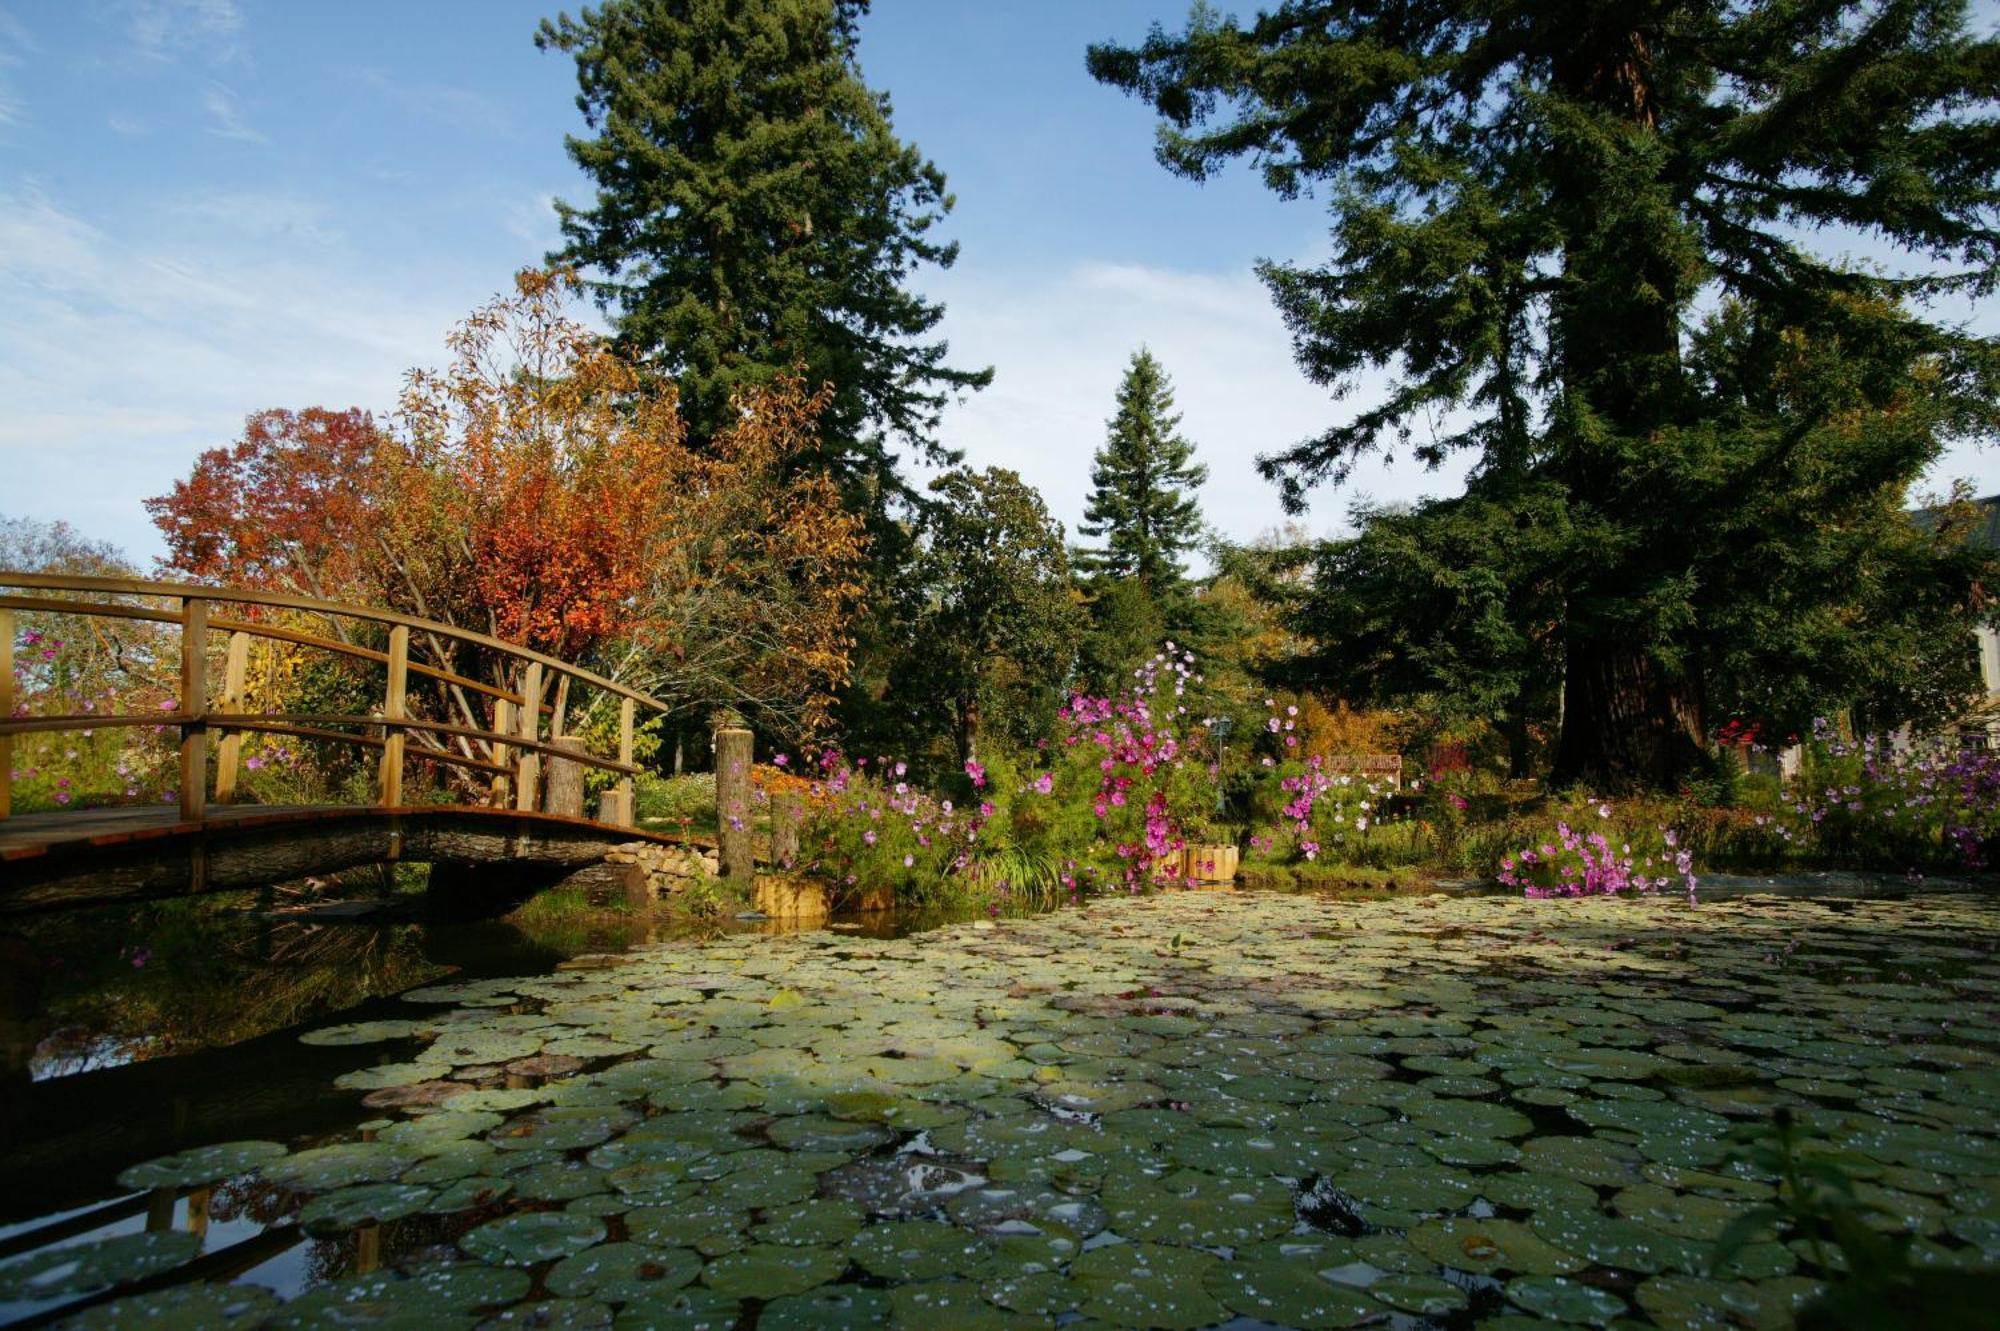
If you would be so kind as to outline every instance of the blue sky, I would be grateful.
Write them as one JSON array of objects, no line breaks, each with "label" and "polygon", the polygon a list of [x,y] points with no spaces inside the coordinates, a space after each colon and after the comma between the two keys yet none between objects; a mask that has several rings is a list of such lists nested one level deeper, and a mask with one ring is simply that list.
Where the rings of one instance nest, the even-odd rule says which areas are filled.
[{"label": "blue sky", "polygon": [[[523,0],[0,0],[0,514],[63,519],[146,558],[160,548],[139,503],[186,473],[198,450],[233,438],[247,412],[273,406],[392,406],[405,369],[442,360],[444,331],[555,242],[549,199],[584,195],[561,138],[579,127],[571,62],[533,48],[535,24],[556,6]],[[878,0],[862,36],[865,74],[894,98],[897,128],[946,170],[959,203],[947,230],[964,246],[959,266],[921,282],[949,307],[944,329],[959,363],[996,366],[996,385],[949,411],[942,434],[975,464],[1016,467],[1073,527],[1116,383],[1130,351],[1148,343],[1175,377],[1188,432],[1212,470],[1203,506],[1217,528],[1247,538],[1282,518],[1250,459],[1314,432],[1342,410],[1294,369],[1287,336],[1250,270],[1257,257],[1309,258],[1323,252],[1326,220],[1318,204],[1278,202],[1242,170],[1197,187],[1155,165],[1147,109],[1084,75],[1083,46],[1181,20],[1185,0]],[[1454,490],[1458,477],[1404,463],[1367,469],[1347,491],[1321,493],[1308,525],[1331,532],[1357,494],[1389,499]],[[1939,476],[1970,476],[1984,494],[2000,490],[2000,451],[1956,453]]]}]

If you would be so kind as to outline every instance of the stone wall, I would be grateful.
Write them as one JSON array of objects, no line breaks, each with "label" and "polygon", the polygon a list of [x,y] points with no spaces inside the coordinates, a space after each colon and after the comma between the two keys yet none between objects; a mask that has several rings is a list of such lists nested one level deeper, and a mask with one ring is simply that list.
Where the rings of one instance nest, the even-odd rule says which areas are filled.
[{"label": "stone wall", "polygon": [[703,878],[713,879],[718,873],[717,852],[696,847],[669,846],[647,841],[636,841],[615,846],[604,856],[606,864],[637,865],[645,877],[648,897],[655,900],[669,899]]}]

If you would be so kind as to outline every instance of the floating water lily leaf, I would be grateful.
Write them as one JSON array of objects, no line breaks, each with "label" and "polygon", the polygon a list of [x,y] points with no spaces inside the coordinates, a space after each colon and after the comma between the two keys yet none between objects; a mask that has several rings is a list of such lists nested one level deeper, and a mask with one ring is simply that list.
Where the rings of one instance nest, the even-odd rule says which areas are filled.
[{"label": "floating water lily leaf", "polygon": [[240,1141],[201,1147],[158,1158],[125,1170],[116,1177],[120,1186],[132,1190],[194,1187],[217,1182],[249,1172],[286,1155],[285,1146],[270,1141]]},{"label": "floating water lily leaf", "polygon": [[336,1087],[353,1090],[372,1090],[403,1087],[448,1077],[451,1071],[450,1064],[435,1062],[395,1062],[359,1069],[340,1075],[333,1080]]},{"label": "floating water lily leaf", "polygon": [[1213,1267],[1206,1278],[1207,1291],[1231,1311],[1261,1322],[1300,1329],[1349,1327],[1383,1315],[1382,1305],[1352,1287],[1327,1280],[1302,1261],[1281,1259],[1235,1260]]},{"label": "floating water lily leaf", "polygon": [[732,1331],[741,1318],[741,1300],[704,1288],[686,1288],[633,1300],[620,1310],[614,1322],[614,1331]]},{"label": "floating water lily leaf", "polygon": [[600,1244],[561,1260],[549,1273],[545,1281],[550,1292],[567,1297],[588,1297],[623,1303],[689,1284],[702,1271],[702,1259],[690,1250],[624,1242]]},{"label": "floating water lily leaf", "polygon": [[131,1234],[59,1247],[41,1249],[0,1266],[0,1303],[52,1299],[145,1278],[179,1265],[200,1251],[202,1241],[195,1235],[179,1232],[155,1232]]},{"label": "floating water lily leaf", "polygon": [[544,1331],[592,1331],[613,1326],[613,1311],[608,1304],[586,1299],[557,1298],[520,1305],[499,1312],[482,1323],[482,1331],[500,1331],[504,1328],[517,1326]]},{"label": "floating water lily leaf", "polygon": [[460,1236],[459,1244],[467,1253],[501,1265],[531,1265],[580,1252],[605,1239],[606,1227],[601,1219],[560,1212],[537,1212],[502,1217],[479,1226]]},{"label": "floating water lily leaf", "polygon": [[777,1119],[765,1130],[771,1141],[781,1146],[802,1150],[832,1149],[853,1152],[868,1150],[894,1139],[894,1134],[878,1124],[810,1115]]},{"label": "floating water lily leaf", "polygon": [[849,1328],[871,1328],[887,1325],[893,1309],[889,1295],[881,1290],[853,1285],[828,1285],[804,1294],[791,1295],[773,1300],[764,1306],[758,1318],[758,1331],[845,1331]]},{"label": "floating water lily leaf", "polygon": [[1789,1327],[1797,1310],[1824,1289],[1818,1283],[1797,1276],[1759,1283],[1723,1282],[1684,1275],[1662,1275],[1644,1281],[1635,1292],[1635,1301],[1659,1325],[1721,1331],[1747,1326],[1759,1329]]},{"label": "floating water lily leaf", "polygon": [[1396,1309],[1429,1317],[1445,1317],[1465,1308],[1469,1301],[1464,1290],[1452,1283],[1432,1275],[1416,1273],[1395,1273],[1384,1276],[1366,1287],[1372,1297]]},{"label": "floating water lily leaf", "polygon": [[385,1141],[345,1143],[311,1149],[273,1161],[262,1167],[263,1178],[276,1185],[302,1191],[320,1192],[363,1182],[385,1182],[396,1178],[420,1158],[408,1148]]},{"label": "floating water lily leaf", "polygon": [[299,1213],[299,1222],[308,1234],[324,1237],[374,1223],[385,1223],[426,1210],[436,1194],[428,1187],[391,1183],[375,1183],[343,1188],[313,1199]]},{"label": "floating water lily leaf", "polygon": [[1535,1213],[1529,1221],[1534,1231],[1562,1251],[1588,1258],[1591,1262],[1651,1274],[1671,1268],[1686,1269],[1703,1257],[1704,1247],[1622,1217],[1608,1217],[1590,1209],[1561,1209]]},{"label": "floating water lily leaf", "polygon": [[504,1199],[512,1191],[513,1183],[506,1179],[475,1175],[460,1178],[447,1184],[428,1202],[424,1209],[431,1214],[450,1214],[483,1208]]},{"label": "floating water lily leaf", "polygon": [[809,1200],[792,1205],[770,1208],[751,1236],[759,1242],[812,1246],[844,1244],[860,1230],[865,1219],[862,1208],[848,1200],[826,1198]]},{"label": "floating water lily leaf", "polygon": [[701,1276],[705,1284],[726,1295],[769,1299],[794,1294],[800,1294],[833,1280],[846,1269],[850,1261],[844,1250],[836,1248],[760,1243],[710,1260]]},{"label": "floating water lily leaf", "polygon": [[1503,1272],[1537,1275],[1554,1275],[1582,1270],[1588,1263],[1572,1253],[1550,1244],[1519,1222],[1502,1219],[1479,1219],[1468,1217],[1449,1217],[1424,1221],[1407,1235],[1409,1246],[1441,1265],[1485,1276]]},{"label": "floating water lily leaf", "polygon": [[463,1140],[487,1131],[505,1121],[499,1113],[488,1111],[456,1111],[448,1110],[429,1113],[396,1123],[381,1132],[378,1139],[395,1144],[406,1145],[427,1155]]},{"label": "floating water lily leaf", "polygon": [[608,1191],[611,1186],[604,1171],[569,1161],[559,1161],[509,1173],[515,1194],[526,1199],[546,1201],[569,1201],[577,1198]]},{"label": "floating water lily leaf", "polygon": [[1623,1299],[1604,1289],[1560,1276],[1524,1276],[1508,1282],[1505,1295],[1511,1302],[1528,1311],[1553,1320],[1601,1327],[1625,1313],[1627,1305]]},{"label": "floating water lily leaf", "polygon": [[86,1310],[58,1324],[66,1331],[208,1331],[212,1328],[245,1328],[259,1326],[280,1306],[277,1297],[261,1286],[238,1284],[222,1285],[199,1282],[124,1297]]},{"label": "floating water lily leaf", "polygon": [[879,1277],[896,1280],[927,1280],[966,1275],[979,1267],[991,1253],[990,1245],[982,1238],[956,1226],[932,1221],[890,1221],[863,1228],[846,1246],[847,1253],[862,1268]]},{"label": "floating water lily leaf", "polygon": [[1162,1331],[1191,1331],[1226,1319],[1228,1309],[1208,1291],[1207,1282],[1222,1265],[1215,1257],[1199,1251],[1140,1242],[1103,1246],[1077,1256],[1069,1275],[1085,1294],[1084,1313],[1113,1325]]},{"label": "floating water lily leaf", "polygon": [[1441,1099],[1411,1106],[1407,1112],[1412,1123],[1436,1133],[1478,1138],[1510,1138],[1524,1136],[1532,1131],[1533,1123],[1527,1116],[1503,1106],[1484,1102],[1458,1099]]},{"label": "floating water lily leaf", "polygon": [[389,1019],[330,1026],[306,1032],[299,1036],[300,1043],[315,1046],[349,1046],[409,1039],[432,1029],[423,1022]]}]

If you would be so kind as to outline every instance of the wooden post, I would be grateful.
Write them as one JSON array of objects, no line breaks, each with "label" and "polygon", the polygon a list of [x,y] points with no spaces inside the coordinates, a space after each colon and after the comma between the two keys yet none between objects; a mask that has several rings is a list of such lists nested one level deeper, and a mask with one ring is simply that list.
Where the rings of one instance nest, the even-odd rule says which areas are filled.
[{"label": "wooden post", "polygon": [[410,630],[406,625],[396,625],[391,629],[388,647],[387,680],[382,711],[385,724],[384,743],[379,772],[379,804],[383,807],[401,807],[406,737],[406,731],[399,723],[407,718],[407,679]]},{"label": "wooden post", "polygon": [[[539,738],[539,722],[543,685],[541,663],[530,661],[524,673],[519,733],[523,739],[533,742]],[[515,806],[518,811],[533,811],[537,806],[540,773],[539,755],[533,750],[523,748],[516,765]]]},{"label": "wooden post", "polygon": [[[494,702],[492,730],[501,735],[514,734],[518,725],[513,704],[502,698]],[[491,803],[494,807],[505,808],[511,804],[511,778],[503,774],[493,777]],[[509,761],[510,746],[496,742],[491,745],[490,760],[498,765],[505,766]]]},{"label": "wooden post", "polygon": [[[570,758],[552,755],[548,759],[543,808],[545,812],[578,818],[583,817],[585,765]],[[549,742],[552,746],[569,752],[584,753],[587,747],[584,739],[566,736],[553,738]]]},{"label": "wooden post", "polygon": [[[12,720],[15,707],[14,674],[15,621],[12,610],[0,608],[0,720]],[[12,768],[14,740],[12,734],[0,734],[0,820],[10,816]]]},{"label": "wooden post", "polygon": [[714,740],[717,805],[719,875],[723,880],[747,886],[754,881],[750,771],[753,751],[753,735],[749,729],[729,725],[716,731]]},{"label": "wooden post", "polygon": [[[252,635],[243,631],[235,631],[229,636],[225,666],[225,680],[221,711],[227,714],[242,714],[246,708],[247,667]],[[239,777],[242,731],[224,729],[218,746],[215,799],[219,805],[233,802]]]},{"label": "wooden post", "polygon": [[797,793],[787,792],[772,795],[770,806],[771,834],[771,861],[780,867],[789,868],[797,862],[803,818],[803,801]]},{"label": "wooden post", "polygon": [[182,725],[179,758],[180,779],[179,814],[183,821],[200,821],[205,811],[208,760],[207,745],[207,646],[208,604],[205,598],[191,597],[184,599],[182,619],[180,709],[190,719]]},{"label": "wooden post", "polygon": [[[620,718],[619,761],[628,766],[634,763],[635,743],[635,701],[627,696],[621,700]],[[617,824],[629,827],[636,826],[635,788],[632,775],[628,772],[623,774],[617,784],[618,802]]]}]

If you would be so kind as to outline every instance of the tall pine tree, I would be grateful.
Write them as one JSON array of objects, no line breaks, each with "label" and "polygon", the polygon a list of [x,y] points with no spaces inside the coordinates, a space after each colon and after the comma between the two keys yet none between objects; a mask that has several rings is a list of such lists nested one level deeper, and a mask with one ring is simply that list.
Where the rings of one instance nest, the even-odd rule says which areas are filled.
[{"label": "tall pine tree", "polygon": [[[1522,650],[1560,661],[1563,696],[1555,777],[1610,787],[1674,784],[1701,762],[1712,703],[1754,692],[1744,672],[1766,671],[1780,694],[1834,696],[1856,687],[1853,664],[1896,646],[1865,613],[1886,567],[1941,589],[1935,632],[1965,632],[1975,571],[1944,550],[1912,547],[1903,510],[1907,488],[1953,439],[1992,437],[2000,423],[2000,344],[1960,328],[1929,301],[1987,298],[2000,283],[2000,43],[1970,33],[1962,0],[1499,0],[1474,6],[1415,0],[1287,0],[1245,25],[1199,6],[1184,32],[1089,51],[1094,75],[1149,99],[1162,116],[1158,157],[1197,180],[1246,155],[1283,197],[1318,191],[1333,205],[1333,256],[1323,267],[1262,266],[1307,374],[1342,395],[1385,366],[1395,375],[1379,401],[1261,465],[1292,505],[1369,454],[1404,446],[1432,465],[1457,449],[1477,454],[1468,496],[1418,509],[1418,524],[1491,524],[1492,538],[1460,545],[1495,585],[1478,599],[1523,619]],[[1861,241],[1892,262],[1859,269],[1840,257]],[[1459,632],[1458,612],[1402,618]],[[1533,662],[1482,666],[1489,681]],[[1425,549],[1453,544],[1407,531]]]},{"label": "tall pine tree", "polygon": [[1193,461],[1193,444],[1177,433],[1182,417],[1175,412],[1171,381],[1149,349],[1136,351],[1116,393],[1117,411],[1108,424],[1106,443],[1095,454],[1090,493],[1079,533],[1102,541],[1101,547],[1079,549],[1079,564],[1085,572],[1135,580],[1154,599],[1180,591],[1185,574],[1184,556],[1201,539],[1202,523],[1194,492],[1208,476],[1206,467]]},{"label": "tall pine tree", "polygon": [[677,379],[684,413],[697,440],[723,430],[735,392],[802,366],[809,384],[831,383],[835,395],[820,419],[821,464],[878,517],[891,496],[904,492],[892,448],[910,444],[931,462],[950,460],[932,436],[948,395],[988,384],[992,371],[950,368],[944,341],[926,341],[944,312],[904,286],[917,267],[952,265],[957,247],[932,235],[952,203],[942,172],[892,132],[889,98],[866,87],[856,58],[857,26],[868,0],[604,0],[600,5],[541,24],[536,45],[574,55],[580,86],[577,103],[593,136],[567,138],[569,154],[597,186],[589,207],[557,203],[566,244],[550,260],[582,269],[624,344],[653,356]]}]

